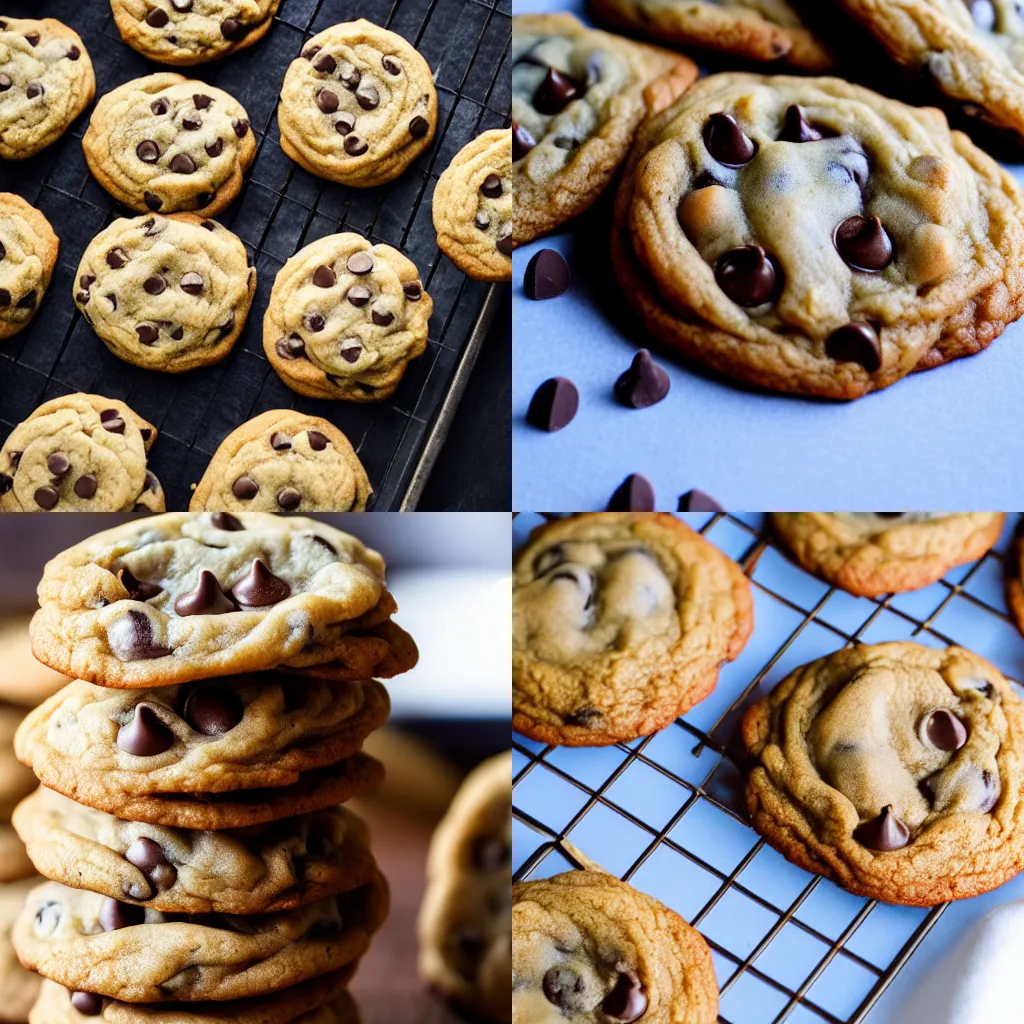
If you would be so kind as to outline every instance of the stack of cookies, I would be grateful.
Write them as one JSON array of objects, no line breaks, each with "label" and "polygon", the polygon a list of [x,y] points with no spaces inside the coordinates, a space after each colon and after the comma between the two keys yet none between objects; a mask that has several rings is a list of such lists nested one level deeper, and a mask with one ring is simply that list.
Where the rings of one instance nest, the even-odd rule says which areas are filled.
[{"label": "stack of cookies", "polygon": [[418,657],[413,641],[390,619],[397,607],[385,584],[383,559],[351,536],[312,520],[260,514],[182,514],[149,517],[97,535],[57,556],[46,568],[31,633],[35,655],[74,680],[24,720],[15,740],[19,759],[34,770],[44,787],[17,808],[14,821],[33,863],[49,881],[32,891],[13,933],[21,963],[48,978],[31,1019],[36,1024],[62,1024],[96,1017],[108,1022],[258,1021],[262,1024],[333,1024],[354,1019],[344,990],[387,912],[388,890],[371,853],[365,825],[340,804],[380,783],[383,767],[360,750],[364,739],[388,718],[389,697],[373,675],[391,676],[412,667]]}]

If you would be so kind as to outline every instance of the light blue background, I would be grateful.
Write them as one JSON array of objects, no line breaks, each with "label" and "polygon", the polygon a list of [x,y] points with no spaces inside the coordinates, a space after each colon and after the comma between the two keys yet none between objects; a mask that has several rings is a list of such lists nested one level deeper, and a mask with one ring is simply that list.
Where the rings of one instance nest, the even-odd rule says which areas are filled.
[{"label": "light blue background", "polygon": [[[602,207],[577,226],[519,249],[513,255],[513,427],[514,509],[601,510],[625,475],[640,471],[653,482],[660,509],[675,510],[678,496],[695,487],[710,493],[726,508],[993,508],[1024,504],[1024,435],[1021,406],[1024,393],[1024,322],[1013,325],[982,354],[898,382],[890,388],[850,403],[826,403],[751,391],[655,353],[671,376],[671,391],[665,401],[645,411],[627,410],[614,402],[611,386],[639,348],[650,343],[613,282],[608,258],[608,210]],[[580,409],[573,423],[552,435],[525,424],[526,409],[537,385],[555,375],[572,378],[580,393]],[[563,253],[575,275],[570,292],[553,300],[531,301],[522,294],[522,277],[531,254],[545,246]],[[581,14],[581,0],[514,0],[514,13],[565,9]]]}]

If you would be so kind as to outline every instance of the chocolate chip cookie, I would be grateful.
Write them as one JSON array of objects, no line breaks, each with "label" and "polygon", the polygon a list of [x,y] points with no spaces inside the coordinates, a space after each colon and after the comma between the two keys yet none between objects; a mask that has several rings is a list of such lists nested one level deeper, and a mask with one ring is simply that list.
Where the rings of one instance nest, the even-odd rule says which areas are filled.
[{"label": "chocolate chip cookie", "polygon": [[174,66],[194,65],[217,59],[250,47],[268,32],[281,0],[111,0],[115,23],[124,42],[153,61]]},{"label": "chocolate chip cookie", "polygon": [[460,150],[438,181],[433,195],[432,214],[439,246],[460,269],[475,279],[493,281],[510,280],[512,267],[512,191],[511,132],[506,129],[496,129],[483,133]]},{"label": "chocolate chip cookie", "polygon": [[951,132],[939,111],[909,107],[839,80],[713,74],[641,129],[617,198],[611,257],[624,294],[655,337],[687,358],[751,384],[775,390],[849,400],[886,386],[913,371],[930,368],[983,349],[1024,310],[1024,195],[1014,179],[959,132]]},{"label": "chocolate chip cookie", "polygon": [[124,402],[99,396],[77,393],[45,402],[11,432],[0,451],[0,512],[59,511],[130,511],[140,508],[156,512],[165,510],[165,499],[159,480],[146,468],[147,454],[156,439],[157,429],[137,415]]},{"label": "chocolate chip cookie", "polygon": [[701,935],[669,908],[608,874],[577,870],[542,880],[513,885],[512,931],[513,941],[512,1020],[516,1024],[567,1019],[583,1024],[643,1021],[647,1024],[713,1024],[717,1020],[718,990],[710,951]]},{"label": "chocolate chip cookie", "polygon": [[434,836],[428,862],[428,886],[419,920],[420,970],[424,980],[454,1000],[493,1021],[511,1022],[507,992],[511,970],[511,783],[512,771],[511,752],[487,760],[467,778]]},{"label": "chocolate chip cookie", "polygon": [[372,490],[367,474],[347,437],[329,421],[292,410],[271,410],[247,422],[228,435],[220,445],[194,493],[189,509],[194,512],[215,509],[227,510],[308,511],[364,511]]},{"label": "chocolate chip cookie", "polygon": [[293,909],[367,883],[377,873],[366,826],[357,816],[339,806],[275,823],[230,831],[206,832],[128,822],[74,802],[46,788],[40,788],[18,806],[13,820],[38,870],[48,879],[168,913],[258,914]]},{"label": "chocolate chip cookie", "polygon": [[315,175],[356,187],[381,185],[396,178],[430,145],[437,124],[437,99],[431,69],[422,56],[401,36],[362,19],[334,25],[310,39],[286,72],[278,113],[281,147],[288,156]]},{"label": "chocolate chip cookie", "polygon": [[37,661],[32,654],[29,633],[30,615],[12,617],[0,621],[0,701],[28,707],[34,707],[55,693],[70,681],[66,676],[53,670]]},{"label": "chocolate chip cookie", "polygon": [[49,285],[58,255],[59,241],[46,217],[15,193],[0,193],[0,341],[23,330],[33,317]]},{"label": "chocolate chip cookie", "polygon": [[595,746],[621,742],[658,731],[701,701],[714,689],[720,665],[737,657],[751,632],[753,619],[750,585],[739,566],[673,515],[653,513],[591,513],[550,522],[535,529],[515,557],[513,584],[513,729],[541,742],[572,746]]},{"label": "chocolate chip cookie", "polygon": [[92,101],[95,93],[95,78],[92,63],[81,39],[71,28],[54,19],[31,20],[2,17],[0,21],[0,159],[21,160],[34,155],[57,140]]},{"label": "chocolate chip cookie", "polygon": [[22,798],[35,789],[35,780],[32,774],[19,764],[14,756],[13,743],[16,732],[25,715],[24,709],[0,703],[0,822],[9,821],[13,811]]},{"label": "chocolate chip cookie", "polygon": [[1021,758],[1024,753],[1024,707],[1000,672],[982,658],[956,646],[941,651],[908,642],[850,647],[798,669],[744,714],[742,736],[754,763],[746,784],[746,801],[754,828],[788,859],[807,870],[830,878],[851,892],[888,903],[927,906],[984,893],[1004,883],[1024,868],[1024,833],[1018,826],[1023,810]]},{"label": "chocolate chip cookie", "polygon": [[433,303],[423,288],[417,267],[398,250],[383,244],[374,245],[357,233],[341,233],[318,239],[289,259],[276,277],[264,322],[264,350],[274,369],[289,388],[310,397],[361,402],[382,401],[395,392],[410,361],[425,352]]},{"label": "chocolate chip cookie", "polygon": [[1005,513],[952,513],[930,512],[886,513],[809,512],[805,513],[771,513],[770,520],[773,532],[801,567],[840,588],[858,596],[872,597],[922,588],[942,578],[952,567],[978,559],[998,541],[1005,518]]},{"label": "chocolate chip cookie", "polygon": [[162,72],[127,82],[99,99],[83,141],[86,160],[95,178],[116,200],[139,212],[191,211],[207,218],[223,211],[240,192],[244,175],[255,158],[257,145],[246,110],[230,95],[203,82],[190,80],[176,73]]},{"label": "chocolate chip cookie", "polygon": [[280,667],[299,669],[331,665],[328,677],[339,681],[400,674],[415,665],[416,651],[407,634],[389,620],[397,607],[384,582],[384,559],[349,534],[303,517],[283,518],[265,513],[173,513],[128,523],[97,534],[58,555],[47,564],[38,592],[41,607],[32,620],[31,633],[34,655],[57,671],[108,687],[148,688]]},{"label": "chocolate chip cookie", "polygon": [[40,987],[39,978],[21,967],[11,942],[11,932],[29,894],[38,884],[38,878],[30,878],[8,885],[0,886],[0,998],[4,1016],[11,1021],[23,1021],[27,1019]]},{"label": "chocolate chip cookie", "polygon": [[[27,855],[25,848],[14,829],[9,824],[0,824],[0,883],[8,883],[30,876],[34,874],[33,866]],[[4,885],[0,884],[0,894],[3,890]],[[2,981],[0,981],[0,989],[2,989]]]},{"label": "chocolate chip cookie", "polygon": [[117,220],[93,239],[84,253],[75,279],[75,303],[109,350],[123,360],[149,369],[180,372],[217,362],[229,353],[243,328],[256,288],[256,270],[249,266],[246,248],[237,236],[214,221],[192,214],[152,215]]},{"label": "chocolate chip cookie", "polygon": [[275,992],[354,963],[367,951],[372,935],[380,928],[388,909],[387,885],[379,874],[364,886],[298,909],[258,918],[217,915],[168,915],[49,881],[32,892],[12,934],[15,947],[23,964],[74,991],[84,991],[122,1001],[150,1003],[243,999]]},{"label": "chocolate chip cookie", "polygon": [[550,231],[587,209],[608,185],[625,158],[636,129],[645,114],[662,109],[684,92],[697,76],[697,66],[680,55],[587,28],[570,14],[524,15],[513,18],[512,60],[513,174],[514,211],[513,240],[518,246]]}]

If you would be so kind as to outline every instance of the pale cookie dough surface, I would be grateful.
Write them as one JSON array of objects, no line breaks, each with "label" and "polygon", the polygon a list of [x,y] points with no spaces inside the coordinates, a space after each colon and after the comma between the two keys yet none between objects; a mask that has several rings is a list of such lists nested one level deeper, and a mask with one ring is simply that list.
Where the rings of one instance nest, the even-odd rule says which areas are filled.
[{"label": "pale cookie dough surface", "polygon": [[511,828],[511,753],[496,756],[476,769],[466,780],[433,838],[428,863],[428,886],[419,918],[420,972],[426,982],[462,1004],[496,1022],[512,1021],[508,993],[511,973],[511,911],[512,857]]},{"label": "pale cookie dough surface", "polygon": [[34,874],[34,868],[18,835],[9,824],[0,824],[0,883],[6,883],[22,879]]},{"label": "pale cookie dough surface", "polygon": [[28,895],[38,884],[38,878],[29,878],[12,884],[0,886],[0,1020],[18,1024],[25,1021],[40,989],[40,978],[21,967],[11,941],[11,932]]},{"label": "pale cookie dough surface", "polygon": [[31,321],[49,285],[58,255],[59,241],[46,217],[19,196],[12,193],[0,193],[0,340],[18,333]]},{"label": "pale cookie dough surface", "polygon": [[513,885],[512,933],[513,941],[512,1020],[515,1024],[557,1024],[569,1019],[576,1024],[608,1024],[641,1020],[646,1024],[714,1024],[717,1018],[718,990],[710,950],[702,937],[671,909],[613,877],[598,871],[573,871],[544,880]]},{"label": "pale cookie dough surface", "polygon": [[92,63],[81,39],[71,28],[54,19],[31,20],[0,17],[0,159],[19,160],[34,155],[57,140],[91,102],[95,92],[95,78]]},{"label": "pale cookie dough surface", "polygon": [[746,783],[746,800],[754,828],[787,858],[807,870],[831,878],[851,892],[888,903],[927,906],[984,893],[1004,883],[1024,867],[1022,774],[1024,770],[1024,706],[1001,674],[982,658],[956,646],[941,651],[908,642],[850,647],[799,668],[744,714],[742,735],[754,764]]},{"label": "pale cookie dough surface", "polygon": [[697,66],[680,55],[588,28],[570,14],[521,15],[513,19],[512,74],[514,241],[518,246],[552,230],[587,209],[608,185],[625,157],[644,114],[659,110],[681,95],[697,76]]},{"label": "pale cookie dough surface", "polygon": [[210,217],[224,210],[239,193],[244,176],[255,157],[257,145],[246,111],[232,96],[201,81],[190,80],[176,73],[162,72],[128,82],[105,95],[98,101],[83,141],[86,160],[94,176],[113,197],[135,211],[168,213],[188,211]]},{"label": "pale cookie dough surface", "polygon": [[269,994],[340,969],[362,957],[388,913],[388,889],[379,873],[369,884],[293,911],[258,917],[233,917],[218,915],[168,915],[48,882],[33,891],[15,926],[12,940],[22,961],[47,978],[73,990],[82,990],[130,1003],[244,999]]},{"label": "pale cookie dough surface", "polygon": [[424,59],[404,38],[364,19],[335,25],[311,38],[286,72],[278,115],[282,150],[312,174],[361,188],[383,184],[399,176],[430,143],[437,125],[437,101],[432,72]]},{"label": "pale cookie dough surface", "polygon": [[0,621],[0,700],[26,707],[33,707],[51,696],[70,681],[66,676],[53,670],[36,660],[32,654],[29,634],[30,614]]},{"label": "pale cookie dough surface", "polygon": [[507,129],[496,129],[485,132],[463,147],[440,177],[433,195],[432,214],[439,246],[460,269],[475,279],[499,281],[511,279],[512,225],[512,189],[511,132]]},{"label": "pale cookie dough surface", "polygon": [[749,583],[738,565],[673,515],[654,513],[597,513],[577,515],[538,527],[515,557],[513,584],[513,729],[542,742],[573,746],[606,745],[643,736],[665,727],[708,695],[716,685],[719,665],[736,657],[743,648],[754,623]]},{"label": "pale cookie dough surface", "polygon": [[771,529],[802,568],[855,595],[872,597],[922,588],[942,578],[952,567],[979,559],[998,540],[1005,520],[1005,513],[857,513],[804,512],[770,514]]},{"label": "pale cookie dough surface", "polygon": [[47,566],[38,591],[41,607],[32,620],[31,633],[34,655],[58,671],[105,686],[145,688],[281,667],[300,669],[330,664],[329,678],[354,680],[399,674],[415,665],[417,653],[407,634],[389,620],[397,607],[385,585],[383,558],[351,535],[305,517],[281,518],[267,513],[172,513],[127,524],[98,534],[56,556]]},{"label": "pale cookie dough surface", "polygon": [[281,0],[111,0],[115,23],[124,42],[150,59],[160,63],[178,66],[193,65],[221,58],[251,46],[264,36],[270,27]]},{"label": "pale cookie dough surface", "polygon": [[178,373],[219,361],[229,353],[242,330],[256,289],[256,269],[249,267],[246,248],[237,236],[214,221],[186,213],[167,217],[154,214],[116,221],[94,238],[83,255],[75,279],[75,303],[109,350],[119,358],[144,368]]},{"label": "pale cookie dough surface", "polygon": [[26,713],[24,709],[0,703],[0,822],[7,822],[18,802],[35,788],[35,779],[31,772],[18,762],[14,754],[13,746],[15,734]]},{"label": "pale cookie dough surface", "polygon": [[140,508],[155,512],[163,512],[166,503],[160,482],[147,468],[147,454],[156,439],[157,429],[119,400],[79,393],[47,401],[11,432],[0,451],[0,512],[131,511]]},{"label": "pale cookie dough surface", "polygon": [[220,444],[190,502],[190,511],[218,510],[233,511],[247,510],[284,511],[364,511],[372,490],[367,474],[347,437],[329,421],[292,410],[270,410],[237,428]]},{"label": "pale cookie dough surface", "polygon": [[884,387],[904,376],[982,350],[1021,314],[1024,301],[1024,196],[1014,179],[959,132],[952,132],[938,110],[913,108],[840,80],[756,76],[730,73],[707,77],[676,104],[642,126],[617,198],[611,257],[623,292],[654,336],[681,355],[743,381],[774,390],[849,400]]},{"label": "pale cookie dough surface", "polygon": [[276,372],[290,389],[311,397],[366,402],[385,400],[397,389],[410,361],[425,352],[433,303],[423,288],[417,267],[398,250],[383,244],[375,245],[356,233],[341,233],[316,240],[289,259],[277,275],[264,321],[264,350]]}]

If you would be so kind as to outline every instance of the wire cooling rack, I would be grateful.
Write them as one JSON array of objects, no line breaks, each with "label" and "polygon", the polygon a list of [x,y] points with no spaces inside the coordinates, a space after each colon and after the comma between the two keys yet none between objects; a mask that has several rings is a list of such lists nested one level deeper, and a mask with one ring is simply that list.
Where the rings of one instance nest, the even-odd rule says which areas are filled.
[{"label": "wire cooling rack", "polygon": [[[510,0],[284,0],[267,36],[249,50],[208,65],[173,70],[150,62],[121,42],[107,0],[6,0],[3,13],[12,17],[56,17],[80,33],[96,67],[98,96],[130,79],[159,70],[179,71],[227,90],[247,108],[260,147],[240,197],[219,219],[244,240],[258,272],[258,292],[243,333],[230,356],[215,366],[176,376],[141,370],[111,356],[72,302],[74,274],[87,243],[115,217],[129,215],[90,176],[80,148],[89,112],[58,142],[27,162],[0,163],[0,191],[16,192],[43,211],[61,238],[60,259],[49,290],[31,327],[0,346],[0,441],[41,402],[76,390],[120,398],[162,430],[149,461],[163,485],[170,509],[184,509],[220,440],[244,421],[270,408],[294,408],[327,418],[342,429],[356,448],[376,491],[370,507],[384,510],[414,507],[444,437],[500,297],[498,288],[469,280],[438,252],[431,214],[431,198],[438,177],[461,147],[482,131],[510,124]],[[295,394],[281,382],[262,353],[262,320],[276,272],[298,249],[324,235],[350,230],[401,249],[417,264],[434,305],[427,352],[412,363],[396,394],[386,402],[363,405],[312,400]],[[362,17],[386,26],[411,40],[434,70],[439,102],[438,132],[430,148],[397,180],[379,188],[353,189],[317,178],[294,165],[280,150],[276,118],[277,99],[286,68],[309,36],[335,23]]]},{"label": "wire cooling rack", "polygon": [[[920,591],[873,600],[856,598],[828,586],[791,564],[765,534],[762,513],[680,516],[741,564],[754,586],[755,630],[741,657],[722,669],[715,693],[670,727],[648,738],[606,748],[558,748],[513,735],[513,835],[515,880],[544,877],[579,866],[573,848],[670,906],[701,931],[711,947],[721,991],[720,1024],[861,1024],[948,908],[901,908],[859,898],[788,863],[749,828],[743,807],[737,727],[743,708],[798,666],[853,642],[908,640],[941,647],[953,642],[972,648],[1013,678],[1024,661],[1024,642],[1004,610],[1002,553],[1013,529],[1010,521],[999,544],[979,561],[952,570],[944,580]],[[541,517],[523,513],[514,522],[514,543],[519,544]]]}]

